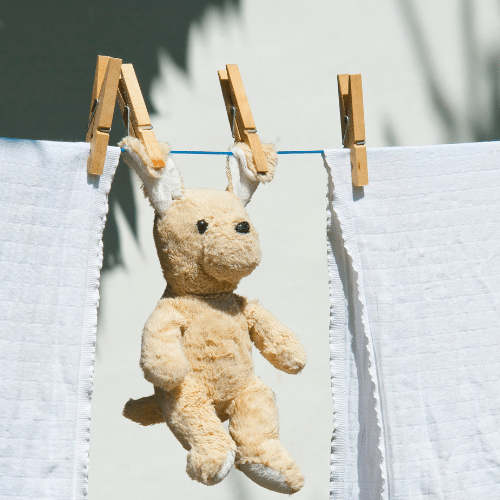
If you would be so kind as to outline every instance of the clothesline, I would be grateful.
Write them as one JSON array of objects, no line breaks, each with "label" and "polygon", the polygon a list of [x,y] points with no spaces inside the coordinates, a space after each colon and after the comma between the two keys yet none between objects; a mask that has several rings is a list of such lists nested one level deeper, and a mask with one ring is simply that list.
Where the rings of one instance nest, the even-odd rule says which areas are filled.
[{"label": "clothesline", "polygon": [[[229,151],[220,152],[216,151],[179,151],[175,150],[170,152],[173,154],[194,154],[217,155],[223,155],[230,156],[234,154]],[[278,154],[322,154],[325,152],[322,150],[308,150],[304,151],[278,151]],[[123,148],[122,151],[126,151]]]},{"label": "clothesline", "polygon": [[[222,152],[200,151],[171,151],[172,154],[196,154],[219,155],[225,155],[229,156],[234,154],[229,151]],[[323,154],[323,150],[311,150],[309,151],[278,151],[278,154]]]}]

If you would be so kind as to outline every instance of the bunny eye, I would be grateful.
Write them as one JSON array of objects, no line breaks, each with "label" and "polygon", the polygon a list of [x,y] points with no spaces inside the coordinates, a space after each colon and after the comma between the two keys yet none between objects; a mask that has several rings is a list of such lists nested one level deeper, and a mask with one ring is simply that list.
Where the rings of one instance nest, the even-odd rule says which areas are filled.
[{"label": "bunny eye", "polygon": [[250,232],[250,226],[248,222],[246,221],[244,221],[239,223],[235,226],[235,230],[239,233],[244,234],[246,234]]},{"label": "bunny eye", "polygon": [[198,232],[201,234],[205,233],[208,227],[208,223],[204,220],[199,220],[196,225],[197,225]]}]

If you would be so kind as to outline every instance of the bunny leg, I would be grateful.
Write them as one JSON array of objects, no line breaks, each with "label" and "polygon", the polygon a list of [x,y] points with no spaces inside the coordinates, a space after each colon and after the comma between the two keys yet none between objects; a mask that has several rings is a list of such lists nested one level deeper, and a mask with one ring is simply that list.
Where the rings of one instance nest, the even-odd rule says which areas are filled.
[{"label": "bunny leg", "polygon": [[300,490],[305,482],[298,466],[285,449],[279,440],[279,430],[278,413],[272,391],[256,376],[253,381],[237,396],[228,409],[229,419],[229,433],[238,447],[236,455],[236,467],[256,483],[270,490],[287,494],[291,494]]},{"label": "bunny leg", "polygon": [[191,478],[207,485],[213,485],[219,483],[230,471],[234,463],[236,445],[225,430],[212,405],[204,393],[203,389],[190,380],[185,380],[182,385],[171,391],[167,392],[155,386],[155,394],[156,400],[162,411],[163,416],[168,426],[185,449],[189,450],[186,471]]}]

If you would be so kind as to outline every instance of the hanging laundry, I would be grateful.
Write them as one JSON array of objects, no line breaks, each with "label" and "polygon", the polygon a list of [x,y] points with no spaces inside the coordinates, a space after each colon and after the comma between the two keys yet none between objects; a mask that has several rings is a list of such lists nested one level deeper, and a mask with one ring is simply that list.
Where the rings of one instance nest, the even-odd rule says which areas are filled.
[{"label": "hanging laundry", "polygon": [[102,264],[102,234],[108,209],[107,198],[120,153],[118,147],[108,147],[103,176],[87,176],[87,161],[90,151],[90,144],[0,139],[0,281],[0,498],[44,498],[67,500],[71,498],[86,498],[90,415],[100,272]]},{"label": "hanging laundry", "polygon": [[328,252],[332,309],[330,330],[332,382],[335,407],[331,483],[331,499],[443,499],[500,498],[500,142],[436,146],[369,149],[370,184],[363,188],[352,188],[348,150],[327,150],[324,157],[328,175]]}]

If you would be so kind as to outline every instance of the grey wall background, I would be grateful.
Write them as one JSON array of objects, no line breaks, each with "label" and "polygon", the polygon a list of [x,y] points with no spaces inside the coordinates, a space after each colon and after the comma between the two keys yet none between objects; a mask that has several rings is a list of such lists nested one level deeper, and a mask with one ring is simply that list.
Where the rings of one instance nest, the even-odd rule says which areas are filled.
[{"label": "grey wall background", "polygon": [[[500,139],[500,4],[499,0],[354,0],[346,3],[340,0],[202,0],[131,2],[62,1],[30,2],[5,2],[0,8],[0,136],[71,141],[84,140],[97,53],[113,56],[134,64],[159,139],[169,141],[174,149],[225,150],[231,140],[216,72],[228,63],[238,63],[261,138],[276,144],[280,150],[341,147],[336,78],[337,73],[362,73],[363,80],[367,145],[371,147],[493,140]],[[120,163],[110,197],[110,210],[105,237],[105,269],[102,277],[91,435],[89,499],[170,498],[264,499],[281,497],[256,486],[235,470],[218,486],[208,488],[191,481],[185,473],[185,453],[165,425],[143,428],[124,419],[120,412],[128,398],[150,395],[152,386],[143,380],[138,364],[142,326],[165,288],[151,236],[153,213],[126,165]],[[302,338],[310,361],[303,373],[295,377],[279,373],[255,352],[256,372],[276,391],[280,412],[282,440],[303,469],[307,483],[295,499],[323,499],[328,497],[330,441],[333,427],[333,405],[330,394],[328,332],[329,312],[325,235],[325,202],[326,178],[320,156],[281,156],[275,181],[257,191],[248,209],[260,233],[263,255],[262,265],[240,285],[240,293],[259,300]],[[176,156],[187,187],[226,187],[223,157]],[[110,142],[115,144],[125,132],[117,112]]]}]

